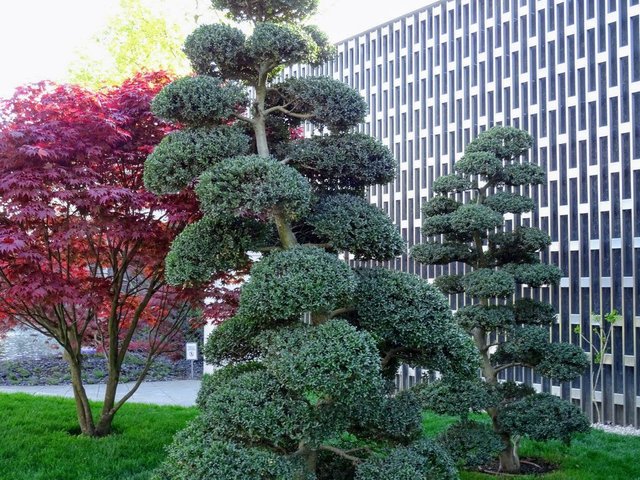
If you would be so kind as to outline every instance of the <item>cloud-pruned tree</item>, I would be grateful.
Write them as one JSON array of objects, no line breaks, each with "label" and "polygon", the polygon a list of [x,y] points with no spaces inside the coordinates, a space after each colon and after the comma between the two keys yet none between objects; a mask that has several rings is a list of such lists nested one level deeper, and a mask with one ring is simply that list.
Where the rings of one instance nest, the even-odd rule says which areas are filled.
[{"label": "cloud-pruned tree", "polygon": [[[495,127],[482,133],[468,145],[462,158],[456,162],[454,174],[437,178],[432,186],[436,195],[425,203],[423,209],[423,236],[428,240],[412,249],[412,257],[423,264],[444,265],[454,262],[466,264],[466,274],[436,277],[435,283],[445,294],[464,294],[473,301],[457,310],[455,317],[460,326],[470,333],[481,355],[483,381],[451,383],[445,379],[426,388],[422,394],[427,405],[436,412],[462,416],[462,423],[455,425],[443,438],[445,445],[461,447],[465,452],[456,455],[467,466],[483,464],[492,453],[498,450],[502,471],[517,472],[521,469],[518,453],[519,438],[525,436],[538,440],[559,439],[568,441],[574,433],[588,430],[588,422],[577,407],[554,396],[536,393],[530,386],[499,382],[499,373],[515,366],[527,367],[558,382],[567,382],[580,376],[588,365],[587,358],[580,347],[567,343],[550,343],[549,327],[555,321],[555,312],[551,304],[528,298],[513,298],[522,284],[534,288],[557,284],[563,274],[558,267],[542,263],[539,253],[550,245],[550,237],[537,228],[524,225],[519,215],[534,209],[533,200],[519,192],[519,187],[540,185],[545,179],[545,173],[539,166],[521,159],[533,145],[533,138],[525,132],[511,127]],[[467,419],[469,411],[488,411],[493,423],[493,432]],[[504,227],[506,214],[512,214],[515,226],[509,230]],[[471,445],[477,445],[482,455],[469,456]],[[496,450],[496,439],[502,440],[502,446]]]},{"label": "cloud-pruned tree", "polygon": [[[314,12],[316,0],[265,0],[250,2],[216,0],[215,7],[226,10],[233,20],[249,22],[253,28],[242,30],[228,24],[202,25],[184,43],[196,74],[167,86],[154,100],[154,110],[164,120],[180,122],[184,129],[165,138],[146,161],[145,182],[155,192],[170,192],[194,184],[204,217],[176,238],[166,261],[167,275],[177,285],[205,284],[219,270],[232,270],[247,264],[249,251],[262,252],[241,292],[237,311],[211,334],[204,349],[207,361],[221,368],[204,380],[198,399],[201,414],[172,444],[156,479],[285,480],[337,479],[382,480],[406,461],[408,478],[458,479],[454,465],[442,448],[421,437],[421,408],[412,392],[392,397],[389,389],[400,362],[440,369],[445,375],[473,376],[478,362],[471,342],[454,321],[445,296],[418,276],[375,268],[353,269],[337,255],[347,251],[360,260],[388,261],[403,253],[406,245],[388,217],[365,201],[365,188],[393,180],[396,162],[381,143],[353,130],[363,121],[367,108],[362,98],[347,86],[330,78],[312,77],[282,80],[278,75],[284,67],[298,62],[319,63],[331,57],[333,50],[323,34],[303,22]],[[244,131],[252,138],[250,151],[227,152],[221,145],[235,142],[235,131]],[[313,137],[292,139],[289,132],[306,120],[317,128]],[[252,89],[253,96],[238,93]]]}]

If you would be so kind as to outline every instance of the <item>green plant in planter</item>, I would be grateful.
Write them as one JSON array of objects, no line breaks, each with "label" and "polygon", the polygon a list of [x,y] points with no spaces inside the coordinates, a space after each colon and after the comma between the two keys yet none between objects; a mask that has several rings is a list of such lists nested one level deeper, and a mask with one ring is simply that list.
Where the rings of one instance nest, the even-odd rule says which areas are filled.
[{"label": "green plant in planter", "polygon": [[[538,166],[521,159],[533,144],[532,137],[525,132],[511,127],[495,127],[482,133],[468,145],[463,156],[455,165],[455,173],[435,180],[433,186],[436,195],[423,205],[423,235],[428,241],[413,248],[412,255],[419,262],[438,265],[460,262],[468,266],[465,275],[438,276],[434,283],[446,294],[465,294],[474,301],[456,311],[455,317],[460,326],[470,333],[481,355],[483,382],[451,382],[445,378],[420,392],[426,405],[439,412],[463,416],[463,421],[443,438],[443,443],[455,450],[455,446],[478,445],[478,450],[471,457],[453,454],[464,464],[476,465],[486,460],[495,452],[496,436],[503,441],[499,455],[502,471],[515,473],[520,470],[518,450],[519,440],[523,435],[540,441],[556,438],[568,441],[574,433],[588,430],[588,421],[576,407],[551,395],[537,394],[527,386],[499,382],[499,373],[514,366],[525,366],[560,382],[567,382],[581,375],[589,363],[581,348],[567,343],[550,343],[548,329],[556,317],[552,305],[529,298],[512,299],[520,284],[535,288],[557,283],[562,275],[558,267],[541,263],[538,253],[550,245],[549,235],[536,228],[520,224],[518,215],[533,210],[533,200],[520,192],[521,187],[541,185],[546,173]],[[493,422],[492,432],[466,420],[467,412],[488,411]],[[511,231],[504,228],[504,214],[513,214],[515,225]],[[484,453],[479,437],[486,436]]]},{"label": "green plant in planter", "polygon": [[[472,378],[479,362],[472,342],[454,321],[445,296],[418,276],[372,268],[353,269],[336,255],[344,250],[360,260],[390,260],[404,252],[405,244],[388,217],[363,199],[366,187],[387,183],[394,178],[395,160],[381,143],[352,129],[365,118],[366,104],[357,93],[338,81],[316,77],[279,80],[278,74],[284,66],[300,62],[320,63],[334,54],[324,35],[303,21],[315,10],[317,0],[270,0],[254,1],[214,0],[215,7],[226,10],[233,21],[249,21],[253,27],[249,34],[229,25],[204,25],[187,38],[184,49],[198,75],[169,84],[152,103],[157,116],[183,124],[183,129],[168,135],[148,158],[144,174],[147,188],[167,194],[194,187],[204,216],[178,235],[166,260],[167,277],[175,284],[206,284],[214,273],[244,267],[250,251],[263,252],[242,291],[236,315],[219,326],[207,340],[204,351],[207,361],[221,368],[205,378],[197,401],[202,414],[169,447],[166,461],[156,474],[156,479],[223,480],[305,480],[334,478],[338,467],[342,479],[368,480],[435,477],[445,480],[458,478],[454,464],[442,448],[421,438],[421,406],[412,392],[390,396],[390,385],[401,362],[439,370],[446,376]],[[283,133],[307,120],[321,133],[305,139],[289,140]],[[309,312],[310,322],[300,320]]]}]

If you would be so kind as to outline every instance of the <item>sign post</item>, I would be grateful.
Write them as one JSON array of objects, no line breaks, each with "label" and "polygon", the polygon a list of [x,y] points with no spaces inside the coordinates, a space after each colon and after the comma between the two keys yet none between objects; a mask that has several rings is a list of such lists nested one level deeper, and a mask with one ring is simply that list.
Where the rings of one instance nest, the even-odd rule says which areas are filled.
[{"label": "sign post", "polygon": [[191,379],[195,378],[194,377],[194,361],[198,359],[198,350],[197,343],[193,342],[195,343],[186,343],[186,359],[191,361]]}]

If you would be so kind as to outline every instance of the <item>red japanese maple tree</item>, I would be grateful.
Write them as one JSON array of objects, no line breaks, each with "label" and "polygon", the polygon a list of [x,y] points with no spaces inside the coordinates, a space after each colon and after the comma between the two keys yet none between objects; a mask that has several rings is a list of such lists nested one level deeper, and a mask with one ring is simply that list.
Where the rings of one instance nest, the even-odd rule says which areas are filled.
[{"label": "red japanese maple tree", "polygon": [[[100,436],[110,433],[114,415],[140,384],[154,359],[171,348],[171,344],[187,321],[191,307],[202,299],[202,292],[168,286],[164,278],[164,260],[173,238],[198,215],[195,197],[189,193],[161,197],[144,190],[142,177],[145,158],[171,127],[150,114],[150,101],[169,80],[165,73],[140,74],[110,91],[95,93],[77,87],[44,82],[18,89],[12,98],[0,103],[0,310],[0,330],[21,324],[53,338],[61,345],[70,367],[79,424],[84,435]],[[96,343],[105,353],[109,370],[102,411],[96,419],[92,414],[81,377],[83,362],[81,346]],[[118,402],[115,397],[122,365],[126,354],[133,344],[142,342],[146,343],[146,364],[134,387]]]}]

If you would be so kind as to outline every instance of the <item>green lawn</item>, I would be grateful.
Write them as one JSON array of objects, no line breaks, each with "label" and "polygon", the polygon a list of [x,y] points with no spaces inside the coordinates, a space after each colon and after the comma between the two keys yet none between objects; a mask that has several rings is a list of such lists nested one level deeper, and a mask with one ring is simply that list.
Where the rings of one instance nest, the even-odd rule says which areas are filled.
[{"label": "green lawn", "polygon": [[117,415],[114,424],[117,434],[106,438],[95,439],[69,434],[76,426],[74,400],[51,397],[37,397],[21,394],[0,394],[0,480],[141,480],[150,478],[150,473],[161,461],[164,455],[164,446],[170,442],[175,432],[183,428],[186,422],[196,415],[196,409],[135,404],[126,404]]},{"label": "green lawn", "polygon": [[[116,418],[115,427],[118,434],[102,439],[93,439],[69,434],[76,426],[73,400],[50,397],[37,397],[19,394],[0,394],[0,480],[139,480],[148,479],[152,470],[159,464],[164,455],[163,447],[170,442],[174,433],[184,427],[185,423],[197,414],[194,408],[169,407],[132,404],[125,405]],[[546,444],[523,442],[523,455],[541,457],[560,465],[561,470],[542,477],[517,477],[521,479],[568,480],[640,480],[640,437],[623,437],[595,431],[578,437],[569,448],[558,442]],[[452,418],[425,414],[424,421],[426,435],[434,435],[452,422]],[[496,479],[497,477],[463,471],[462,480]]]},{"label": "green lawn", "polygon": [[[518,476],[518,480],[640,480],[640,437],[635,437],[607,434],[596,429],[589,433],[577,436],[569,447],[558,441],[543,443],[524,440],[522,444],[521,454],[525,457],[541,457],[559,466],[558,471],[541,476]],[[434,435],[454,421],[455,417],[444,417],[426,413],[424,417],[424,425],[427,436]],[[462,480],[495,480],[499,477],[472,472],[463,472],[461,476]],[[511,477],[504,476],[504,480]]]}]

